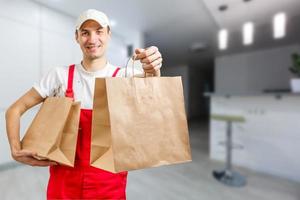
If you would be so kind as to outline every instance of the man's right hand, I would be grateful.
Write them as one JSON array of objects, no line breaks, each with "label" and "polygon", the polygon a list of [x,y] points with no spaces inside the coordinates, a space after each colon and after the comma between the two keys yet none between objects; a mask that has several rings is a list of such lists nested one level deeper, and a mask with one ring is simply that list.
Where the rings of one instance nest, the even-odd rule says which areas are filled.
[{"label": "man's right hand", "polygon": [[48,160],[39,160],[33,157],[37,157],[37,153],[26,150],[21,150],[20,137],[19,133],[20,125],[20,119],[21,115],[29,109],[38,104],[43,102],[44,98],[33,88],[32,88],[27,92],[7,109],[5,117],[6,117],[6,126],[8,139],[10,144],[11,152],[13,159],[21,163],[33,166],[44,166],[55,165],[58,163]]},{"label": "man's right hand", "polygon": [[33,157],[37,156],[37,153],[27,150],[15,150],[17,151],[13,151],[12,154],[13,159],[21,163],[32,166],[42,166],[40,167],[48,166],[57,165],[57,163],[53,161],[47,160],[39,160]]}]

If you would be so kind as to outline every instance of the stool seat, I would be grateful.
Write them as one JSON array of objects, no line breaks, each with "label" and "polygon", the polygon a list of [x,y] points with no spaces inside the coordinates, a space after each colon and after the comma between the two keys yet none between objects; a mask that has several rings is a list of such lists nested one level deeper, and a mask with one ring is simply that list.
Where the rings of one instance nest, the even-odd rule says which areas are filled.
[{"label": "stool seat", "polygon": [[216,114],[215,114],[212,114],[210,115],[211,119],[212,119],[220,121],[224,121],[239,122],[244,122],[246,121],[244,117],[243,116],[233,115]]}]

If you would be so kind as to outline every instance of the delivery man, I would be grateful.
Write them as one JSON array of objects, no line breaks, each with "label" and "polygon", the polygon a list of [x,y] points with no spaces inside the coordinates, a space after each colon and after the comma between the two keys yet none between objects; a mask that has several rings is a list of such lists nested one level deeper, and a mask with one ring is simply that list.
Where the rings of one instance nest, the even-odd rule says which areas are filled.
[{"label": "delivery man", "polygon": [[[94,168],[89,165],[91,140],[91,126],[95,77],[123,77],[126,71],[111,64],[107,61],[106,54],[107,47],[111,37],[110,23],[106,15],[100,11],[89,9],[81,14],[77,20],[75,36],[77,42],[82,50],[83,58],[80,64],[54,68],[47,74],[27,92],[7,109],[6,114],[6,119],[7,133],[10,145],[12,157],[17,161],[32,166],[50,166],[50,176],[47,191],[47,199],[127,199],[125,194],[127,178],[127,172],[123,172],[114,174],[103,170]],[[59,87],[65,92],[65,96],[74,98],[74,101],[81,101],[81,110],[76,151],[75,168],[60,165],[50,160],[36,160],[36,152],[21,150],[20,137],[20,118],[24,112],[36,105],[44,101],[47,97],[52,95]],[[146,49],[135,49],[136,58],[142,62],[144,72],[153,74],[155,76],[160,76],[160,69],[162,65],[162,59],[157,47],[152,46]]]}]

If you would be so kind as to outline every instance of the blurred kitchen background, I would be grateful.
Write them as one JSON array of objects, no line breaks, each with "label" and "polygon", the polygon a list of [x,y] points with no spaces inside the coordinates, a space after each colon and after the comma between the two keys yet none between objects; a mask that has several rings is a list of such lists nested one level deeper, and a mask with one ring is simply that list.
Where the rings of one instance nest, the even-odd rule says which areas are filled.
[{"label": "blurred kitchen background", "polygon": [[[190,200],[208,199],[249,200],[257,199],[262,200],[300,200],[300,93],[296,74],[291,73],[289,67],[293,66],[292,53],[300,53],[300,0],[160,0],[145,1],[137,0],[46,0],[0,0],[0,83],[1,87],[0,98],[0,189],[1,199],[9,200],[20,199],[45,199],[48,169],[19,165],[11,159],[9,147],[6,137],[5,120],[5,109],[37,81],[52,67],[81,62],[81,51],[74,38],[75,21],[80,12],[90,8],[101,10],[109,16],[112,26],[112,38],[109,49],[108,58],[112,64],[124,66],[135,48],[155,45],[159,48],[163,56],[162,76],[182,76],[186,109],[189,125],[193,162],[189,163],[130,172],[128,180],[127,196],[129,200],[151,199]],[[23,135],[38,109],[37,107],[24,114],[22,119],[21,136]],[[227,167],[227,172],[233,172],[228,168],[231,160],[233,170],[240,174],[238,181],[227,173],[229,178],[217,173],[213,176],[213,171]],[[233,147],[226,151],[226,146]]]}]

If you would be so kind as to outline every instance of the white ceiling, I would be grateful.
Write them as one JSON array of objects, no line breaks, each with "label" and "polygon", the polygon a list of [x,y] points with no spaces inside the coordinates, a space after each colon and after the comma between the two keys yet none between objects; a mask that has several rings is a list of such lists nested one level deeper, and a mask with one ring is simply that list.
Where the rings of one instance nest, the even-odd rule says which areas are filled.
[{"label": "white ceiling", "polygon": [[[136,28],[144,31],[149,30],[155,27],[160,26],[174,20],[185,21],[185,17],[201,17],[203,14],[203,9],[204,9],[202,0],[186,0],[185,3],[181,0],[165,0],[161,1],[157,0],[146,1],[136,0],[125,0],[121,1],[117,0],[32,0],[38,2],[47,6],[63,12],[76,18],[80,12],[90,8],[94,8],[100,10],[104,12],[108,15],[110,19],[113,19],[117,21],[119,25],[123,24],[123,25]],[[192,19],[192,22],[197,20]]]},{"label": "white ceiling", "polygon": [[[251,21],[258,25],[266,24],[271,22],[273,15],[279,12],[286,12],[288,15],[288,17],[293,17],[299,15],[300,9],[300,0],[253,0],[249,2],[245,2],[242,0],[203,0],[214,17],[218,25],[223,28],[239,29],[244,22]],[[228,9],[224,12],[220,12],[218,9],[219,5],[227,5]]]},{"label": "white ceiling", "polygon": [[[158,45],[169,64],[183,64],[188,62],[190,52],[188,50],[191,45],[195,43],[201,43],[208,46],[213,54],[215,53],[216,39],[217,31],[221,28],[227,28],[231,31],[239,31],[243,23],[247,21],[252,21],[258,25],[269,24],[272,20],[272,16],[276,13],[282,11],[287,13],[288,17],[292,17],[300,14],[300,0],[254,0],[246,3],[241,0],[153,0],[149,1],[135,0],[40,0],[33,0],[35,1],[75,17],[84,10],[91,8],[97,9],[107,13],[109,17],[117,22],[117,24],[114,29],[121,33],[123,28],[131,28],[140,30],[145,33],[148,45]],[[228,9],[224,12],[219,12],[218,7],[223,4],[228,4]]]}]

